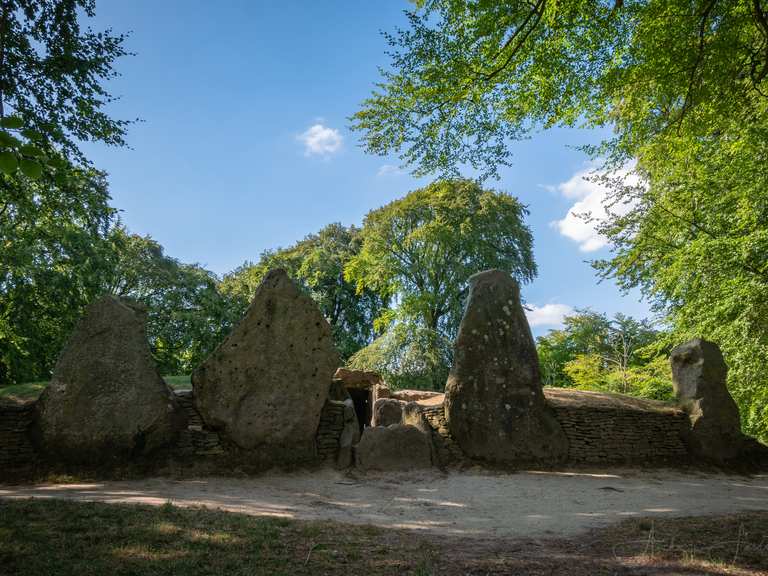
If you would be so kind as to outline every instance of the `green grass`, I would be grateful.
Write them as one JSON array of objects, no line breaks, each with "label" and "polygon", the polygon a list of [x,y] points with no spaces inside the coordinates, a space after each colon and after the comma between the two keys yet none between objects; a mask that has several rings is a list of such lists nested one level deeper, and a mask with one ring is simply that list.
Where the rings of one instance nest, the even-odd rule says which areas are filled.
[{"label": "green grass", "polygon": [[33,382],[15,385],[0,387],[0,398],[7,398],[17,400],[28,400],[37,398],[43,390],[49,383],[45,381]]},{"label": "green grass", "polygon": [[261,518],[202,509],[182,509],[169,504],[158,507],[32,500],[0,502],[0,574],[22,576],[94,576],[107,574],[111,576],[180,575],[190,576],[225,575],[229,576],[359,574],[372,575],[425,573],[413,571],[425,565],[425,551],[418,548],[416,543],[409,544],[402,550],[408,557],[390,553],[390,539],[384,530],[329,524],[298,522],[285,519]]},{"label": "green grass", "polygon": [[473,538],[325,522],[305,522],[282,518],[262,518],[201,508],[179,508],[169,503],[158,507],[104,504],[58,500],[0,500],[0,576],[147,576],[164,575],[207,576],[211,575],[244,576],[289,575],[322,576],[367,575],[455,576],[471,574],[490,576],[517,574],[537,575],[565,574],[576,576],[704,574],[755,576],[768,574],[768,512],[752,512],[714,517],[666,518],[636,518],[585,533],[573,539],[531,539]]},{"label": "green grass", "polygon": [[169,386],[174,389],[191,389],[191,375],[174,375],[172,376],[164,376],[164,379]]},{"label": "green grass", "polygon": [[[8,386],[0,387],[0,399],[6,398],[14,400],[35,400],[49,383],[45,381],[40,381]],[[165,376],[164,379],[169,386],[174,389],[191,389],[191,377],[188,375],[175,375],[171,376]]]}]

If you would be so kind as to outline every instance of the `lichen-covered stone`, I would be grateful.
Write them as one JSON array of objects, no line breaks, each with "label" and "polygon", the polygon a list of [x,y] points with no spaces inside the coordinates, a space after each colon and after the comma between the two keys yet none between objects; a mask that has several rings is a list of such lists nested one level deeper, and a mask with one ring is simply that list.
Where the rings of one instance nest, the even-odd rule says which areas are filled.
[{"label": "lichen-covered stone", "polygon": [[490,270],[471,276],[466,308],[455,344],[453,365],[447,382],[445,405],[447,421],[451,432],[466,455],[498,463],[513,464],[523,462],[557,462],[567,456],[567,439],[543,396],[536,348],[520,300],[518,283],[504,271]]},{"label": "lichen-covered stone", "polygon": [[193,374],[192,381],[197,406],[207,425],[219,431],[230,441],[243,450],[256,450],[266,455],[288,460],[302,460],[313,456],[315,435],[323,406],[328,396],[333,375],[339,363],[339,357],[334,347],[330,327],[315,303],[291,281],[284,270],[271,270],[263,279],[245,316],[229,336]]},{"label": "lichen-covered stone", "polygon": [[689,416],[691,428],[688,440],[692,451],[699,456],[718,461],[724,461],[737,457],[743,447],[743,437],[741,433],[738,407],[728,391],[726,384],[728,369],[718,345],[703,339],[696,338],[678,346],[671,351],[670,360],[672,368],[674,389],[679,402]]},{"label": "lichen-covered stone", "polygon": [[106,296],[89,306],[58,359],[52,379],[37,403],[35,419],[35,435],[42,451],[50,458],[82,463],[102,463],[112,460],[144,455],[173,442],[184,420],[173,394],[159,374],[151,355],[145,332],[146,316],[143,311],[112,296]]},{"label": "lichen-covered stone", "polygon": [[357,466],[364,470],[379,470],[386,471],[407,470],[421,468],[429,468],[432,463],[431,459],[432,447],[429,435],[414,426],[395,424],[387,427],[379,426],[366,428],[359,443],[356,448]]}]

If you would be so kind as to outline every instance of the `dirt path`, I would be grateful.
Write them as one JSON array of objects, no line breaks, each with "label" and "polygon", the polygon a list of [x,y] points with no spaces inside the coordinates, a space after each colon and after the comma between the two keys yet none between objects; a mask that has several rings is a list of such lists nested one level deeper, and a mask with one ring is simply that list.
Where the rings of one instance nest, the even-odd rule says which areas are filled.
[{"label": "dirt path", "polygon": [[136,481],[116,481],[82,484],[56,484],[25,486],[0,486],[0,498],[60,498],[104,502],[139,503],[160,505],[170,501],[179,506],[203,506],[251,514],[310,520],[330,519],[341,522],[420,530],[425,533],[491,537],[569,536],[586,529],[602,526],[633,516],[681,516],[731,513],[750,510],[768,511],[768,476],[746,477],[694,473],[621,471],[602,474],[579,472],[532,472],[501,474],[480,471],[418,474],[351,476],[332,471],[298,474],[271,474],[247,479],[207,478],[185,480],[155,479]]}]

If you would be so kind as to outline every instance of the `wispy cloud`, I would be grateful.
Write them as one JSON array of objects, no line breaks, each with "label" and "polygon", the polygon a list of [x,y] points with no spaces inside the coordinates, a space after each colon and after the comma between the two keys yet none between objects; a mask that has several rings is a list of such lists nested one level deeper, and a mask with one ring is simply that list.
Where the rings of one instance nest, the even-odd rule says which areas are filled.
[{"label": "wispy cloud", "polygon": [[535,305],[527,304],[525,312],[526,316],[531,327],[545,326],[558,327],[562,326],[564,317],[573,313],[573,307],[563,304],[554,304],[550,303],[540,307]]},{"label": "wispy cloud", "polygon": [[338,130],[326,126],[321,123],[316,123],[297,137],[304,145],[304,152],[306,156],[314,156],[329,157],[340,151],[343,143],[343,138]]},{"label": "wispy cloud", "polygon": [[[562,235],[578,243],[580,250],[584,252],[592,252],[604,247],[607,243],[606,239],[597,232],[596,227],[610,215],[624,215],[633,207],[629,204],[617,204],[609,208],[606,204],[609,188],[589,177],[597,175],[593,166],[578,171],[568,180],[557,185],[557,189],[564,197],[575,201],[564,217],[551,223]],[[635,185],[639,180],[628,169],[615,173],[614,177],[624,177],[626,184]]]},{"label": "wispy cloud", "polygon": [[379,168],[376,175],[380,177],[385,176],[397,176],[406,173],[396,165],[388,164],[384,164]]}]

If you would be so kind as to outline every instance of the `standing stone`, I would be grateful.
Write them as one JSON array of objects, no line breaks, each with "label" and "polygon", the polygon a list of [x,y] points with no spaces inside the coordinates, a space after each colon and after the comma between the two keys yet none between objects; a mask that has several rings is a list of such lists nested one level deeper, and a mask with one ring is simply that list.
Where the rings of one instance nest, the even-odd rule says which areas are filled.
[{"label": "standing stone", "polygon": [[298,288],[281,268],[271,271],[264,277],[246,314],[230,335],[192,375],[196,404],[206,424],[220,432],[242,450],[256,450],[268,458],[292,461],[304,460],[314,455],[314,441],[323,405],[328,395],[334,373],[340,361],[333,344],[331,328],[312,299]]},{"label": "standing stone", "polygon": [[697,338],[675,347],[670,354],[674,389],[679,402],[689,416],[691,429],[688,440],[692,450],[696,455],[718,461],[724,461],[736,457],[741,450],[743,437],[741,433],[738,407],[728,391],[726,384],[728,369],[718,345],[703,339]]},{"label": "standing stone", "polygon": [[448,427],[464,452],[470,457],[508,464],[523,462],[556,462],[567,455],[567,440],[554,414],[545,401],[542,390],[537,352],[520,300],[518,283],[504,271],[490,270],[472,275],[466,307],[455,344],[453,365],[447,382],[445,405]]},{"label": "standing stone", "polygon": [[80,463],[97,463],[146,454],[173,442],[184,421],[172,392],[158,373],[146,339],[146,316],[143,311],[112,296],[105,296],[89,306],[58,359],[51,382],[43,392],[37,404],[35,419],[36,436],[42,450],[51,458]]}]

